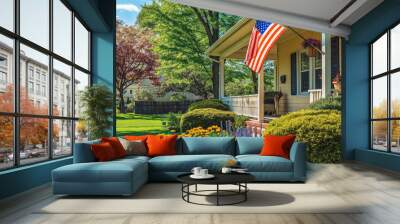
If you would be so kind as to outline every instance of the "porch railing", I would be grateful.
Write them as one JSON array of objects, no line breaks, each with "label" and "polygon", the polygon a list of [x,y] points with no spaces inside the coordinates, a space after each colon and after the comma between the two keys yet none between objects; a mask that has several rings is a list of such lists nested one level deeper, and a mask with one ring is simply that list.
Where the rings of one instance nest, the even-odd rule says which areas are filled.
[{"label": "porch railing", "polygon": [[251,117],[258,117],[258,96],[259,95],[256,94],[252,95],[234,96],[230,96],[222,98],[222,101],[229,106],[232,111],[238,114],[239,114]]},{"label": "porch railing", "polygon": [[311,89],[313,90],[308,90],[309,94],[309,96],[310,104],[315,102],[321,99],[322,97],[322,89]]}]

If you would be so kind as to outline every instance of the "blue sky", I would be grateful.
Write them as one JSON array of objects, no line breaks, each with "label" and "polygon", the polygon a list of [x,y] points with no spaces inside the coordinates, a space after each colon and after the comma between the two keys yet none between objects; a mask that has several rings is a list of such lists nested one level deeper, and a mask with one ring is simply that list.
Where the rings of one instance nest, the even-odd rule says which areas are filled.
[{"label": "blue sky", "polygon": [[117,18],[121,19],[123,22],[129,25],[133,25],[136,21],[137,16],[141,9],[143,4],[151,2],[151,0],[117,0]]}]

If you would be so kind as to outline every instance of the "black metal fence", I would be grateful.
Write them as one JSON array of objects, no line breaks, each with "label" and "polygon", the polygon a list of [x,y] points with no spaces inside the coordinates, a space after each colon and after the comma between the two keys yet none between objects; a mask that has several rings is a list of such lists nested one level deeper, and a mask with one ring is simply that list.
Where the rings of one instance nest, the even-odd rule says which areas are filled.
[{"label": "black metal fence", "polygon": [[134,112],[137,114],[165,114],[171,112],[176,113],[180,112],[185,113],[188,109],[190,104],[194,102],[195,101],[168,101],[164,102],[154,101],[135,101],[134,108]]}]

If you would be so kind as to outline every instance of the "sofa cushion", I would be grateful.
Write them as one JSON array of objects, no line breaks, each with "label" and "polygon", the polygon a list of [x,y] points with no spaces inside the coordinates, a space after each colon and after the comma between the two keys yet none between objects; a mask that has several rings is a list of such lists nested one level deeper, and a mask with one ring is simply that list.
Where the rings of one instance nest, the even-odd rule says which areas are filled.
[{"label": "sofa cushion", "polygon": [[296,136],[294,135],[277,136],[273,135],[268,135],[264,136],[264,143],[260,155],[265,156],[279,156],[288,159],[291,157],[289,156],[291,147],[295,140]]},{"label": "sofa cushion", "polygon": [[119,138],[115,137],[105,137],[101,138],[102,143],[105,142],[110,143],[114,151],[117,158],[121,158],[126,156],[127,154],[123,146],[119,140]]},{"label": "sofa cushion", "polygon": [[228,160],[235,159],[232,155],[214,155],[216,154],[211,155],[185,155],[163,156],[155,157],[149,160],[149,170],[154,172],[155,171],[172,172],[170,171],[177,172],[190,172],[193,167],[202,167],[214,172],[218,171],[226,164]]},{"label": "sofa cushion", "polygon": [[175,155],[177,151],[176,148],[177,135],[149,135],[146,141],[148,150],[148,156],[154,157],[154,156]]},{"label": "sofa cushion", "polygon": [[235,157],[238,161],[241,168],[247,168],[249,172],[292,172],[293,170],[293,164],[291,160],[286,159],[282,157],[274,156],[270,156],[250,155],[239,155]]},{"label": "sofa cushion", "polygon": [[91,149],[96,159],[96,161],[100,161],[101,162],[113,160],[119,158],[116,154],[116,152],[113,147],[109,142],[104,142],[97,144],[93,144],[91,145]]},{"label": "sofa cushion", "polygon": [[253,154],[258,154],[260,153],[263,146],[263,138],[257,137],[237,137],[236,140],[236,155]]},{"label": "sofa cushion", "polygon": [[[135,172],[147,172],[147,167],[147,163],[141,160],[137,159],[133,159],[127,160],[128,159],[118,160],[106,162],[79,163],[67,165],[56,169],[52,172],[53,177],[53,181],[62,182],[128,182],[132,181],[132,177]],[[147,176],[147,173],[142,174]]]},{"label": "sofa cushion", "polygon": [[217,154],[234,155],[235,151],[235,143],[233,137],[185,137],[181,139],[182,149],[182,154],[188,155],[211,154]]}]

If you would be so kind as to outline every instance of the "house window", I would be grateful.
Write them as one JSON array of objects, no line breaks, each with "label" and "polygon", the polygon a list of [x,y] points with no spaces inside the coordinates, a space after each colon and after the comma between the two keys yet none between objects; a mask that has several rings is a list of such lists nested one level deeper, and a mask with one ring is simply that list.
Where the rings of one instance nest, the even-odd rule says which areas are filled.
[{"label": "house window", "polygon": [[31,81],[29,81],[28,84],[28,88],[29,94],[33,94],[34,92],[34,83]]},{"label": "house window", "polygon": [[298,89],[298,94],[308,94],[308,90],[315,89],[321,89],[322,87],[322,58],[321,54],[318,53],[316,57],[310,57],[304,52],[300,52],[298,58],[298,63],[299,67],[297,77],[298,82],[297,84],[299,88]]},{"label": "house window", "polygon": [[7,75],[4,71],[0,71],[0,84],[5,85],[7,84]]},{"label": "house window", "polygon": [[[8,18],[0,21],[0,52],[0,82],[8,81],[11,87],[0,91],[0,98],[18,96],[16,99],[0,101],[0,123],[5,124],[0,135],[0,154],[5,158],[0,160],[0,170],[8,169],[28,164],[41,162],[55,158],[72,155],[73,146],[77,139],[82,140],[87,140],[87,131],[75,126],[80,117],[80,110],[78,106],[74,109],[72,105],[79,105],[79,92],[90,85],[91,45],[90,41],[91,33],[87,26],[64,0],[43,0],[27,1],[0,0],[0,11]],[[67,107],[57,106],[57,99],[59,104],[62,99]],[[13,74],[15,65],[19,65],[18,74]],[[18,79],[20,86],[15,87],[14,76]],[[63,86],[59,86],[60,81],[64,81]],[[20,59],[16,63],[13,58]],[[39,14],[36,9],[41,9]],[[34,130],[36,135],[31,135]],[[14,24],[14,20],[19,22]]]},{"label": "house window", "polygon": [[2,54],[0,56],[0,84],[4,87],[7,83],[7,56]]},{"label": "house window", "polygon": [[400,24],[387,30],[387,31],[370,44],[371,66],[370,82],[371,110],[370,119],[371,129],[371,147],[373,150],[377,150],[395,153],[400,153],[400,94],[397,87],[400,86]]}]

